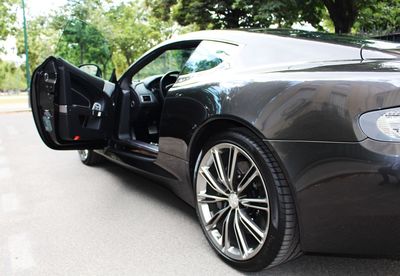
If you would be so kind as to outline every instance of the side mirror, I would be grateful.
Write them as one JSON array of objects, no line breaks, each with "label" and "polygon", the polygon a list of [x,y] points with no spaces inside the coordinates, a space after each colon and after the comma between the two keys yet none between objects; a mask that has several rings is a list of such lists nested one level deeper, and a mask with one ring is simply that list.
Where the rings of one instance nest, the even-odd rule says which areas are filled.
[{"label": "side mirror", "polygon": [[85,72],[91,75],[96,76],[100,78],[102,78],[102,72],[99,66],[95,64],[83,64],[79,66],[80,69]]}]

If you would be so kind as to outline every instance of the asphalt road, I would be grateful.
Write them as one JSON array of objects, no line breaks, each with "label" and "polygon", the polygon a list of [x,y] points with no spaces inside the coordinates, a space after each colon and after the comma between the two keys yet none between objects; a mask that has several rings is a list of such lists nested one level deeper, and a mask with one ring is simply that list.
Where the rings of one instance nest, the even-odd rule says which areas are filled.
[{"label": "asphalt road", "polygon": [[[152,274],[175,275],[233,275],[240,274],[225,264],[216,256],[208,245],[197,223],[194,211],[187,205],[161,186],[136,174],[108,162],[100,167],[86,167],[80,163],[77,153],[73,151],[59,152],[48,149],[41,141],[35,129],[30,112],[22,113],[0,114],[0,275],[137,275]],[[400,260],[314,256],[305,256],[282,266],[262,272],[256,275],[400,275]]]}]

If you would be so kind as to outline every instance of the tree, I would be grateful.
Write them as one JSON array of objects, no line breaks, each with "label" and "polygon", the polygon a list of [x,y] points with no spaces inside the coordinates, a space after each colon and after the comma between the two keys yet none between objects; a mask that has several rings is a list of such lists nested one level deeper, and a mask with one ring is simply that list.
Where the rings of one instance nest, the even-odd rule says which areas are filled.
[{"label": "tree", "polygon": [[16,4],[16,0],[1,0],[0,3],[0,40],[6,39],[7,36],[15,31],[15,27],[14,25],[16,18],[16,13],[15,11],[17,7],[15,4]]},{"label": "tree", "polygon": [[377,1],[374,5],[370,5],[360,10],[359,14],[357,18],[354,26],[356,31],[366,33],[375,33],[379,34],[400,31],[400,0],[380,0],[382,1]]},{"label": "tree", "polygon": [[11,62],[3,61],[0,60],[0,91],[5,90],[22,89],[26,88],[26,86],[24,72],[22,68]]},{"label": "tree", "polygon": [[[307,22],[318,29],[322,29],[321,24],[321,20],[327,16],[332,20],[336,33],[349,33],[361,11],[367,8],[372,8],[381,2],[374,0],[271,0],[267,1],[257,0],[219,0],[215,1],[209,0],[146,0],[147,3],[151,3],[154,15],[164,19],[169,19],[169,11],[172,11],[172,18],[183,26],[195,23],[202,29],[241,28],[258,27],[263,28],[268,27],[274,24],[280,27],[290,27],[293,23],[300,22]],[[396,2],[399,0],[385,0],[383,2]]]},{"label": "tree", "polygon": [[[47,17],[41,16],[36,18],[29,21],[28,28],[29,59],[30,65],[30,72],[32,72],[44,59],[50,55],[54,54],[55,48],[57,41],[58,36],[57,31],[50,27],[50,23]],[[17,45],[17,51],[18,55],[25,55],[24,41],[24,37],[23,30],[21,29],[16,33]]]},{"label": "tree", "polygon": [[331,19],[335,27],[335,33],[350,33],[351,29],[354,24],[359,13],[362,8],[367,7],[374,5],[378,1],[366,0],[322,0],[328,11]]},{"label": "tree", "polygon": [[323,29],[321,25],[321,20],[326,14],[326,10],[322,2],[318,0],[276,0],[272,1],[261,1],[260,10],[255,11],[255,19],[260,22],[265,17],[270,19],[264,21],[270,24],[276,24],[280,28],[290,28],[294,23],[303,22],[307,22],[319,30]]},{"label": "tree", "polygon": [[171,13],[173,19],[183,26],[189,25],[194,23],[201,29],[218,29],[247,28],[249,27],[262,28],[268,27],[274,23],[280,27],[290,27],[293,23],[298,22],[307,21],[319,29],[323,28],[320,25],[321,19],[326,11],[323,3],[319,0],[272,0],[268,1],[256,0],[221,0],[217,1],[205,0],[146,0],[149,6],[152,6],[153,15],[168,21]]},{"label": "tree", "polygon": [[152,47],[171,36],[175,29],[171,20],[161,20],[151,15],[146,7],[135,2],[130,2],[128,3],[122,3],[113,7],[105,13],[106,20],[108,28],[111,28],[110,37],[109,37],[113,50],[113,60],[117,68],[117,73],[121,73],[147,50]]},{"label": "tree", "polygon": [[195,23],[201,29],[229,29],[243,27],[266,27],[273,23],[275,18],[270,16],[270,12],[265,13],[270,10],[278,10],[282,8],[278,0],[269,2],[257,0],[253,1],[243,0],[219,0],[215,1],[207,0],[170,0],[166,1],[160,0],[147,0],[148,5],[153,7],[153,14],[160,18],[169,19],[170,10],[172,15],[172,19],[177,21],[181,25],[185,26]]},{"label": "tree", "polygon": [[58,11],[56,15],[51,16],[49,24],[53,32],[57,33],[62,33],[56,48],[56,54],[77,65],[84,63],[93,63],[101,65],[105,76],[111,65],[110,58],[119,75],[135,60],[148,49],[169,37],[175,30],[176,23],[169,21],[164,21],[154,17],[150,16],[146,7],[135,2],[122,2],[116,5],[109,4],[106,8],[103,1],[97,0],[69,0],[62,10]]},{"label": "tree", "polygon": [[112,51],[110,43],[104,34],[97,27],[98,23],[107,25],[108,21],[104,23],[104,11],[103,7],[104,1],[96,0],[69,0],[63,8],[57,11],[57,13],[50,16],[48,23],[52,33],[57,34],[58,38],[54,45],[54,51],[52,54],[59,56],[78,66],[87,63],[93,63],[99,65],[102,69],[104,75],[111,71],[111,63]]},{"label": "tree", "polygon": [[73,19],[68,22],[64,29],[61,37],[57,45],[56,54],[62,57],[75,65],[79,65],[89,63],[93,63],[102,66],[103,73],[107,76],[107,66],[111,58],[112,53],[108,42],[100,32],[95,27],[77,19]]}]

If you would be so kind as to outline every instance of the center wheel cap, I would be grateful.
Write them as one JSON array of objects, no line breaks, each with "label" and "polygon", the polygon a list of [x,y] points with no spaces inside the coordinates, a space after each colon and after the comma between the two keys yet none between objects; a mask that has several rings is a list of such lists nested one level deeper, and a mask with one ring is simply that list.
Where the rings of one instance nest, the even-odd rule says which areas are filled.
[{"label": "center wheel cap", "polygon": [[234,209],[238,208],[239,204],[239,199],[236,193],[231,193],[229,196],[229,204],[232,209]]}]

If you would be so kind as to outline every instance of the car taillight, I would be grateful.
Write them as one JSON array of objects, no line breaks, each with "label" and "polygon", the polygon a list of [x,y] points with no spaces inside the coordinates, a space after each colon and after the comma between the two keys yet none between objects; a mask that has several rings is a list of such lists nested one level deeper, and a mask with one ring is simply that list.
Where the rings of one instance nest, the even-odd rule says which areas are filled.
[{"label": "car taillight", "polygon": [[361,115],[360,120],[360,124],[361,128],[366,135],[371,138],[376,140],[385,141],[391,141],[400,142],[400,108],[392,108],[390,109],[380,110],[376,111],[368,112]]}]

